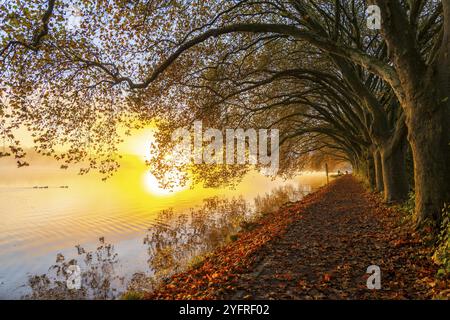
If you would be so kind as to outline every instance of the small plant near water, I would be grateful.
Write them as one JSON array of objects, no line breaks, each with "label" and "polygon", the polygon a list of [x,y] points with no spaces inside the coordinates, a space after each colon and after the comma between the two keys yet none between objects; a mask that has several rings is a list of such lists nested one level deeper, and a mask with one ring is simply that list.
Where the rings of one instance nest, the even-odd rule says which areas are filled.
[{"label": "small plant near water", "polygon": [[241,229],[246,231],[250,231],[256,228],[258,224],[252,221],[242,221],[240,225]]},{"label": "small plant near water", "polygon": [[[66,259],[62,253],[57,254],[55,265],[50,266],[48,274],[29,276],[28,283],[31,289],[31,293],[23,297],[29,299],[51,300],[60,299],[114,299],[117,294],[116,283],[123,283],[124,278],[120,277],[115,274],[114,267],[118,261],[118,256],[112,244],[105,243],[104,237],[99,239],[100,244],[95,251],[87,251],[78,244],[76,247],[79,260],[75,259]],[[80,279],[80,288],[72,288],[67,284],[72,274],[69,270],[71,266],[79,266],[81,271],[79,275]]]},{"label": "small plant near water", "polygon": [[415,209],[415,195],[414,191],[410,191],[406,200],[400,204],[394,205],[393,207],[401,214],[400,218],[399,225],[412,224],[413,222],[414,213]]},{"label": "small plant near water", "polygon": [[433,260],[440,268],[437,273],[437,278],[447,278],[450,274],[450,207],[447,203],[443,209],[443,217],[441,226],[441,230],[439,234],[437,239],[436,250],[433,256]]},{"label": "small plant near water", "polygon": [[411,217],[414,213],[415,207],[415,193],[412,191],[410,191],[408,195],[408,196],[407,200],[403,202],[401,206],[399,207],[402,211],[411,215]]},{"label": "small plant near water", "polygon": [[144,294],[143,292],[135,291],[127,291],[121,296],[121,300],[143,300],[144,298]]},{"label": "small plant near water", "polygon": [[190,269],[195,269],[199,268],[203,264],[205,260],[208,256],[210,254],[204,254],[202,255],[194,256],[191,260],[187,265],[187,268]]}]

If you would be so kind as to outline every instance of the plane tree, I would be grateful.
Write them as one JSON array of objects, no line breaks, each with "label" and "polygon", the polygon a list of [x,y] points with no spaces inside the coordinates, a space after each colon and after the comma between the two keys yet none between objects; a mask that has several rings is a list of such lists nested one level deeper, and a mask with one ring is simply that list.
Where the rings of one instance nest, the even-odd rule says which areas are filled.
[{"label": "plane tree", "polygon": [[[86,145],[76,146],[80,139],[73,123],[89,129],[89,115],[96,119],[98,114],[107,114],[111,121],[129,117],[137,107],[129,102],[130,93],[140,90],[157,95],[164,91],[165,98],[176,96],[171,85],[184,76],[183,71],[208,58],[209,54],[220,51],[239,39],[261,35],[293,39],[309,44],[334,61],[341,71],[345,80],[370,112],[371,122],[375,124],[370,132],[381,158],[385,193],[395,187],[392,173],[398,169],[392,164],[401,163],[395,160],[402,157],[392,132],[403,132],[400,120],[393,125],[387,123],[382,111],[388,106],[396,110],[397,101],[402,111],[413,156],[416,199],[416,214],[418,225],[428,220],[437,226],[441,218],[441,209],[449,194],[448,142],[449,138],[448,120],[449,106],[449,1],[421,0],[403,2],[399,0],[378,0],[368,1],[380,6],[382,19],[380,36],[360,27],[365,21],[363,11],[365,1],[276,1],[252,1],[176,2],[79,1],[80,9],[84,18],[81,24],[72,23],[73,33],[66,30],[66,3],[49,0],[46,7],[30,0],[25,4],[1,6],[2,19],[8,22],[3,30],[1,53],[2,85],[8,93],[8,104],[13,107],[13,118],[24,117],[35,131],[47,128],[38,140],[47,152],[52,153],[51,145],[65,130],[70,133],[68,142],[80,149]],[[40,90],[46,91],[39,96],[44,101],[30,108],[32,98]],[[384,96],[390,89],[394,95],[388,98],[377,95],[380,86],[389,86],[381,91]],[[95,131],[99,138],[106,136],[98,125]],[[80,151],[77,160],[86,156]]]}]

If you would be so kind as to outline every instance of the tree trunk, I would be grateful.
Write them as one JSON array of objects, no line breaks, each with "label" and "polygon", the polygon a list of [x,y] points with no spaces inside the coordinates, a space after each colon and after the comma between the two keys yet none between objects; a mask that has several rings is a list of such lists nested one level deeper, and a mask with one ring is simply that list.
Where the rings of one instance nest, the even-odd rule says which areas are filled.
[{"label": "tree trunk", "polygon": [[377,192],[382,192],[384,187],[383,184],[383,176],[382,163],[381,156],[379,150],[375,150],[373,153],[374,160],[375,180],[375,187]]},{"label": "tree trunk", "polygon": [[415,195],[416,201],[416,218],[418,226],[423,225],[427,221],[431,222],[433,227],[439,227],[441,220],[441,210],[445,202],[449,203],[450,178],[449,171],[449,165],[450,161],[448,125],[449,122],[447,109],[443,107],[436,107],[436,104],[422,102],[419,106],[421,108],[414,108],[409,120],[409,133],[408,138],[410,142],[412,150],[414,162]]},{"label": "tree trunk", "polygon": [[407,112],[407,121],[411,130],[408,138],[410,142],[413,154],[416,200],[416,217],[418,226],[424,225],[429,220],[436,233],[439,229],[442,219],[442,209],[445,203],[450,203],[450,78],[450,1],[442,1],[443,6],[444,30],[439,56],[435,63],[429,67],[423,80],[424,86],[416,87],[416,92],[407,92],[409,97],[407,104],[411,107],[409,117]]},{"label": "tree trunk", "polygon": [[355,172],[357,176],[367,184],[371,191],[375,189],[375,180],[373,156],[366,156],[370,154],[368,153],[364,155],[359,155],[358,158],[357,162],[355,166]]},{"label": "tree trunk", "polygon": [[409,188],[406,171],[406,157],[407,145],[405,140],[400,144],[393,149],[389,150],[384,149],[381,153],[382,171],[384,187],[384,198],[387,203],[400,203],[407,199]]},{"label": "tree trunk", "polygon": [[374,191],[376,187],[375,177],[375,173],[374,160],[372,156],[367,156],[366,163],[366,168],[367,179],[371,190]]}]

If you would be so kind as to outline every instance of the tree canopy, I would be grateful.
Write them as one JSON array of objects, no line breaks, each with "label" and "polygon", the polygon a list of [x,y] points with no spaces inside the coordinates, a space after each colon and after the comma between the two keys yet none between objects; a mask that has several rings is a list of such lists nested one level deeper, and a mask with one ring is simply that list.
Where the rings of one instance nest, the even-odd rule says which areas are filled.
[{"label": "tree canopy", "polygon": [[[406,156],[410,151],[414,162],[414,187],[416,194],[416,217],[419,225],[430,219],[436,226],[441,218],[441,210],[449,195],[449,98],[449,2],[434,0],[382,0],[364,1],[321,0],[147,1],[60,0],[36,1],[15,0],[0,5],[0,52],[1,80],[0,129],[10,148],[0,155],[13,154],[23,166],[24,152],[14,135],[16,129],[24,126],[32,132],[37,151],[68,163],[85,162],[89,165],[83,172],[93,168],[109,176],[118,166],[117,145],[122,139],[118,133],[119,127],[142,127],[154,121],[158,123],[158,154],[150,166],[161,176],[174,165],[163,161],[170,150],[170,133],[176,127],[188,126],[197,119],[214,128],[276,128],[280,130],[281,174],[289,175],[301,169],[304,164],[325,157],[346,161],[378,191],[384,191],[386,202],[405,200],[409,189],[406,168]],[[182,168],[192,173],[194,178],[215,186],[234,181],[250,170],[249,166],[231,166],[192,165]],[[381,9],[381,30],[367,29],[367,4],[375,4]],[[57,150],[59,146],[66,146],[64,151]]]}]

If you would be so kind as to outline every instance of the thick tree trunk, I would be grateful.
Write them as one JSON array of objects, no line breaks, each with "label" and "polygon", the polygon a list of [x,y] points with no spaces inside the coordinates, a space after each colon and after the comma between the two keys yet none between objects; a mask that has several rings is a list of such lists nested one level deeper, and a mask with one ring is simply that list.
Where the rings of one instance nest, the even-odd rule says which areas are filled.
[{"label": "thick tree trunk", "polygon": [[374,166],[373,157],[371,156],[367,156],[368,154],[364,155],[362,155],[358,156],[358,160],[356,165],[355,166],[355,171],[356,175],[368,185],[371,190],[375,190],[375,179]]},{"label": "thick tree trunk", "polygon": [[450,178],[449,169],[450,160],[449,155],[449,138],[448,130],[449,126],[448,111],[442,105],[439,107],[429,101],[418,102],[420,108],[414,108],[409,119],[409,133],[408,138],[410,142],[412,150],[414,162],[415,195],[416,201],[416,218],[419,227],[429,220],[434,227],[438,227],[441,221],[441,210],[445,202],[449,203]]},{"label": "thick tree trunk", "polygon": [[373,152],[374,161],[375,179],[375,187],[377,192],[382,192],[384,188],[383,183],[383,177],[382,162],[381,155],[378,149]]},{"label": "thick tree trunk", "polygon": [[442,219],[442,209],[445,203],[450,203],[450,91],[450,1],[442,1],[443,6],[444,30],[439,56],[435,63],[429,67],[422,86],[415,92],[408,92],[413,99],[408,99],[411,109],[407,122],[410,129],[409,139],[413,153],[416,200],[416,215],[418,226],[430,221],[437,232]]},{"label": "thick tree trunk", "polygon": [[366,160],[366,168],[367,180],[369,184],[371,190],[373,191],[376,189],[375,172],[374,160],[372,156],[368,156]]},{"label": "thick tree trunk", "polygon": [[391,150],[382,150],[381,157],[384,188],[384,198],[387,203],[400,203],[407,199],[409,189],[406,168],[406,157],[407,145],[405,140],[403,142]]}]

